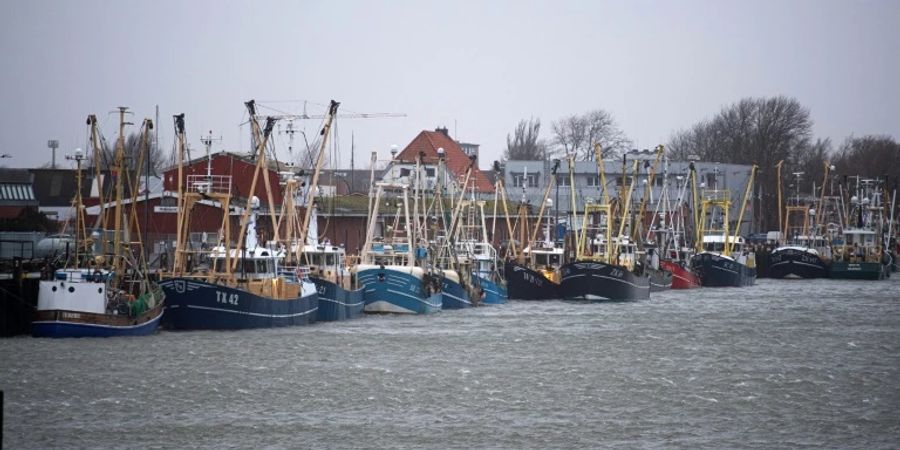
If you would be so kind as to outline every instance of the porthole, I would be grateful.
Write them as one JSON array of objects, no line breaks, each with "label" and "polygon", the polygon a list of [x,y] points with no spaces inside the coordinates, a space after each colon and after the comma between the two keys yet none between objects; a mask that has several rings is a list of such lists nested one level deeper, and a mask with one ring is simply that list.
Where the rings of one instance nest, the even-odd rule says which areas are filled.
[{"label": "porthole", "polygon": [[102,294],[103,291],[102,288],[98,288],[98,293]]},{"label": "porthole", "polygon": [[69,292],[72,293],[75,291],[75,288],[71,286],[68,289]]},{"label": "porthole", "polygon": [[52,291],[55,292],[57,291],[57,287],[56,286],[52,286]]}]

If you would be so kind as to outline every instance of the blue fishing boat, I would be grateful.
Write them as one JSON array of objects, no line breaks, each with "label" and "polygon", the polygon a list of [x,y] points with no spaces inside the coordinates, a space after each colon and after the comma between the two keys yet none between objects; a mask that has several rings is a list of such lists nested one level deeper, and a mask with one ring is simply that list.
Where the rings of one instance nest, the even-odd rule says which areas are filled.
[{"label": "blue fishing boat", "polygon": [[[248,249],[243,251],[218,247],[212,250],[209,255],[211,266],[208,273],[197,272],[164,279],[160,284],[167,296],[166,314],[163,323],[165,328],[176,330],[225,329],[240,329],[306,325],[316,322],[318,305],[317,287],[309,278],[285,275],[279,266],[280,255],[275,249],[256,246],[254,218],[248,228]],[[228,266],[233,263],[238,266],[233,270]]]},{"label": "blue fishing boat", "polygon": [[[364,312],[372,313],[427,314],[442,310],[442,272],[426,266],[427,247],[417,246],[416,227],[410,218],[408,200],[408,185],[404,183],[378,182],[375,187],[365,242],[360,255],[360,262],[352,270],[358,288],[362,288],[365,303]],[[392,221],[379,225],[379,211],[387,191],[396,194],[389,199],[389,203],[396,206]],[[382,236],[375,236],[376,228],[384,230]]]},{"label": "blue fishing boat", "polygon": [[[173,269],[160,284],[169,299],[164,320],[164,326],[178,330],[263,328],[312,324],[316,321],[318,302],[315,284],[303,275],[285,276],[280,265],[284,249],[273,243],[264,246],[259,242],[257,230],[258,217],[261,207],[259,197],[248,195],[246,207],[241,209],[230,206],[233,187],[230,175],[214,175],[210,171],[205,175],[188,175],[186,189],[182,188],[182,157],[185,147],[183,115],[176,122],[176,159],[178,167],[179,217]],[[189,233],[192,208],[201,201],[215,201],[224,210],[220,244],[209,251],[189,245]],[[255,115],[255,104],[251,101],[246,104],[250,113],[251,128],[256,142],[256,169],[248,192],[255,193],[259,172],[267,169],[266,148],[275,120],[269,117],[262,133]],[[229,246],[230,217],[227,212],[233,209],[240,213],[241,228],[236,245]],[[274,219],[273,204],[267,206]],[[266,182],[265,189],[270,198],[269,186]]]},{"label": "blue fishing boat", "polygon": [[[470,299],[468,292],[461,282],[462,281],[458,272],[454,270],[444,270],[441,283],[442,299],[442,309],[462,309],[472,307],[473,303]],[[470,282],[468,279],[464,281]]]}]

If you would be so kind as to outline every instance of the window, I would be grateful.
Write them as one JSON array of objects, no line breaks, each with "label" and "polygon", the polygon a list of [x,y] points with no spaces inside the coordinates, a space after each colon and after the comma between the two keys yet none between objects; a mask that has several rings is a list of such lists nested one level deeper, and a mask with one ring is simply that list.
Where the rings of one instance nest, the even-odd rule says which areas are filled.
[{"label": "window", "polygon": [[[523,187],[525,182],[526,181],[522,178],[526,175],[523,173],[512,173],[513,179],[513,187]],[[529,173],[527,176],[527,187],[538,187],[539,183],[539,178],[537,173]]]},{"label": "window", "polygon": [[433,168],[426,168],[425,170],[427,178],[428,177],[434,177],[435,175],[435,169]]},{"label": "window", "polygon": [[716,174],[714,173],[710,173],[706,174],[706,184],[708,188],[712,188],[717,185],[716,184]]},{"label": "window", "polygon": [[569,186],[570,184],[570,178],[568,173],[560,173],[557,178],[558,180],[558,184],[561,186]]},{"label": "window", "polygon": [[400,171],[400,177],[406,177],[410,175],[410,171],[411,172],[409,168],[401,168]]},{"label": "window", "polygon": [[592,187],[599,187],[600,185],[600,179],[598,175],[591,175],[587,176],[587,186]]},{"label": "window", "polygon": [[177,200],[175,197],[167,196],[163,196],[160,201],[160,206],[177,206]]}]

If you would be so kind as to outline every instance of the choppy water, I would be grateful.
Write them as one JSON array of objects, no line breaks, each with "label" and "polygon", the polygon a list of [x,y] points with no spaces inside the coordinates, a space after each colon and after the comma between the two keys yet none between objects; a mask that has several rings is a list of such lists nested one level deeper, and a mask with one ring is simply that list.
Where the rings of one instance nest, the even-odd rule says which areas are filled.
[{"label": "choppy water", "polygon": [[886,282],[792,281],[760,280],[755,287],[666,292],[648,301],[620,303],[513,302],[505,306],[443,312],[429,317],[379,316],[309,327],[238,332],[163,332],[153,337],[88,340],[39,340],[25,337],[0,340],[0,388],[6,392],[3,444],[8,448],[261,447],[458,447],[766,448],[897,448],[900,444],[900,275]]}]

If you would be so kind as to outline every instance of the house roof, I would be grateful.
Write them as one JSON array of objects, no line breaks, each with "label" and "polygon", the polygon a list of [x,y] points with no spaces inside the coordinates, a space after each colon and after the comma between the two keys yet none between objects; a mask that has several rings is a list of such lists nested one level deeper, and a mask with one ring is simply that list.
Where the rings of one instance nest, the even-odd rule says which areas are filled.
[{"label": "house roof", "polygon": [[[34,179],[34,193],[42,207],[66,207],[71,206],[75,194],[77,183],[75,170],[67,169],[31,169]],[[93,180],[93,171],[83,171],[82,190],[82,195],[85,199],[90,197]]]},{"label": "house roof", "polygon": [[[425,160],[433,160],[437,158],[437,148],[443,148],[445,153],[445,163],[448,170],[457,176],[463,177],[471,161],[457,142],[450,138],[443,128],[441,131],[422,131],[397,155],[396,159],[403,162],[414,163],[419,153],[423,154]],[[476,192],[493,192],[494,188],[492,183],[482,171],[476,166],[473,171],[472,178]]]}]

